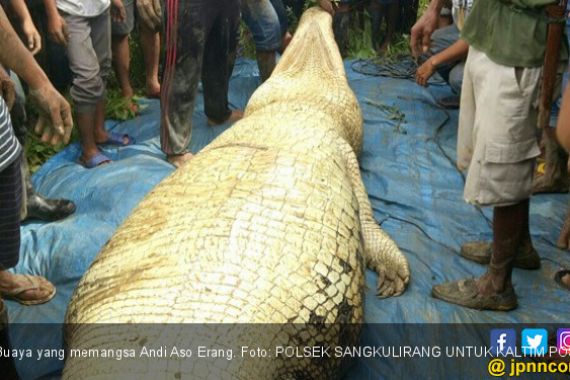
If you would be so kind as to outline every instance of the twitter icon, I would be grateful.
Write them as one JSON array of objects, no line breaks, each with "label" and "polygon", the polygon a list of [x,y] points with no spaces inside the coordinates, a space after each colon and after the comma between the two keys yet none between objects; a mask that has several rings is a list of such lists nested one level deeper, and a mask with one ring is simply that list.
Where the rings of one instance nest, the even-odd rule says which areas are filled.
[{"label": "twitter icon", "polygon": [[521,346],[523,355],[537,356],[538,355],[546,355],[548,352],[548,332],[544,329],[532,329],[523,329],[522,332]]}]

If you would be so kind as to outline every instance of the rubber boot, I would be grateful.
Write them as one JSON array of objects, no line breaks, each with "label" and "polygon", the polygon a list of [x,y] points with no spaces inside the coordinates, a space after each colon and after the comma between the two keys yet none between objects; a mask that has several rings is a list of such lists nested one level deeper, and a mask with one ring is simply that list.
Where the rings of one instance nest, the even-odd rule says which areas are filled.
[{"label": "rubber boot", "polygon": [[[8,315],[6,307],[3,301],[0,298],[0,347],[6,350],[11,349],[8,327]],[[13,360],[10,356],[6,357],[3,354],[0,358],[0,370],[1,378],[7,380],[20,380]]]},{"label": "rubber boot", "polygon": [[493,251],[487,273],[478,279],[466,279],[434,286],[432,290],[432,296],[447,302],[474,309],[505,311],[511,310],[517,307],[517,298],[513,288],[511,278],[514,261],[518,252],[520,244],[525,236],[525,226],[529,210],[529,199],[511,206],[495,207],[493,215]]},{"label": "rubber boot", "polygon": [[271,52],[263,51],[256,51],[256,55],[260,77],[262,83],[266,81],[271,75],[276,65],[276,53],[272,51]]},{"label": "rubber boot", "polygon": [[72,201],[64,199],[48,199],[35,192],[29,173],[26,161],[24,158],[22,168],[22,174],[24,179],[26,194],[25,209],[22,216],[22,220],[34,219],[51,222],[63,219],[74,213],[76,209],[75,205]]}]

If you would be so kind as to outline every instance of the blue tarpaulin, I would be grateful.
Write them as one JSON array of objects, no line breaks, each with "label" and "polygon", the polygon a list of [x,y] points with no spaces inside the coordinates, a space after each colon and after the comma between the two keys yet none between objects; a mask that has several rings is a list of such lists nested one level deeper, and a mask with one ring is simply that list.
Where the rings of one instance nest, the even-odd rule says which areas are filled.
[{"label": "blue tarpaulin", "polygon": [[[369,76],[353,71],[351,61],[346,66],[350,84],[359,99],[364,117],[364,147],[361,159],[362,176],[374,208],[376,219],[398,244],[409,259],[412,275],[408,290],[401,297],[379,300],[375,295],[376,276],[368,270],[365,311],[365,321],[376,323],[561,323],[567,321],[570,309],[569,294],[554,283],[553,276],[558,268],[570,266],[570,254],[556,248],[555,244],[568,204],[568,195],[537,195],[531,200],[531,232],[536,247],[542,258],[542,269],[535,271],[514,270],[513,280],[519,299],[519,308],[509,313],[473,311],[434,300],[430,296],[431,287],[439,282],[483,274],[485,267],[462,259],[457,253],[465,241],[491,239],[491,210],[481,210],[464,202],[462,196],[465,175],[457,170],[454,163],[458,112],[445,110],[436,105],[434,98],[449,95],[447,86],[432,86],[426,89],[409,80]],[[7,301],[11,323],[63,323],[67,305],[75,287],[101,248],[141,199],[174,168],[166,162],[159,145],[159,102],[148,100],[140,116],[122,123],[107,121],[107,128],[119,133],[128,133],[136,138],[137,145],[118,148],[105,148],[103,152],[115,161],[111,164],[89,170],[76,163],[81,150],[76,142],[45,163],[32,178],[37,190],[48,197],[72,199],[77,205],[77,213],[63,221],[52,223],[29,222],[23,226],[21,257],[15,272],[43,275],[56,285],[58,292],[54,300],[44,305],[28,307]],[[233,107],[243,109],[259,82],[253,61],[239,60],[230,85],[230,100]],[[228,127],[207,127],[200,94],[194,115],[191,150],[197,152]],[[62,338],[60,330],[51,329],[45,334],[12,333],[13,347],[61,346]],[[390,363],[380,360],[362,360],[352,371],[348,378],[391,378],[396,375]],[[63,363],[55,359],[32,363],[16,362],[24,380],[57,375]],[[373,343],[382,342],[381,333],[364,337]]]}]

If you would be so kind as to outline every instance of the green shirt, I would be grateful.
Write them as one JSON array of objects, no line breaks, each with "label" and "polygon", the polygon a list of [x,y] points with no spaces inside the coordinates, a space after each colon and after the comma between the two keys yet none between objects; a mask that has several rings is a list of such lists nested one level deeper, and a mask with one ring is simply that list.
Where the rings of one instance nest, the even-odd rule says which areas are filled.
[{"label": "green shirt", "polygon": [[[483,52],[494,62],[503,65],[513,67],[538,67],[543,65],[546,43],[548,26],[544,6],[553,3],[553,0],[476,0],[462,31],[462,38],[475,48]],[[561,58],[565,61],[568,55],[567,42],[564,35],[561,52]]]}]

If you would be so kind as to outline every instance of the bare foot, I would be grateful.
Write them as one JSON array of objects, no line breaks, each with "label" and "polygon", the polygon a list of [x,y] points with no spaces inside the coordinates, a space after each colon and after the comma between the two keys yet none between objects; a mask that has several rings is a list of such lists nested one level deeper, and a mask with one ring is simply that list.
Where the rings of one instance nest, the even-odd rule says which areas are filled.
[{"label": "bare foot", "polygon": [[[119,141],[109,141],[110,137],[108,131],[104,130],[104,132],[95,132],[95,143],[97,144],[101,144],[120,145],[120,138]],[[125,134],[123,135],[122,136],[122,146],[126,146],[132,143],[130,139],[129,135]],[[95,152],[90,152],[89,156],[93,156],[100,152],[98,151],[93,151]],[[83,157],[87,156],[84,151]],[[86,157],[89,158],[91,157]]]},{"label": "bare foot", "polygon": [[149,98],[160,98],[161,87],[159,83],[155,82],[156,83],[147,83],[146,86],[146,96]]},{"label": "bare foot", "polygon": [[175,166],[176,168],[180,168],[182,165],[191,160],[194,156],[191,152],[186,152],[186,153],[174,155],[168,155],[167,158],[168,162]]},{"label": "bare foot", "polygon": [[82,154],[79,159],[79,162],[85,167],[89,169],[103,165],[113,162],[99,150],[91,150],[89,151],[83,150]]},{"label": "bare foot", "polygon": [[44,303],[50,300],[55,293],[55,288],[48,280],[40,276],[35,276],[15,274],[5,270],[1,270],[0,273],[0,295],[4,298],[13,299],[21,303],[35,304]]},{"label": "bare foot", "polygon": [[208,119],[208,125],[211,126],[215,126],[225,124],[227,123],[232,124],[239,120],[243,117],[243,111],[239,110],[233,110],[230,115],[227,119],[221,122],[217,122],[209,118]]},{"label": "bare foot", "polygon": [[384,41],[377,49],[377,55],[381,57],[385,55],[387,53],[389,45],[390,45],[390,41]]}]

